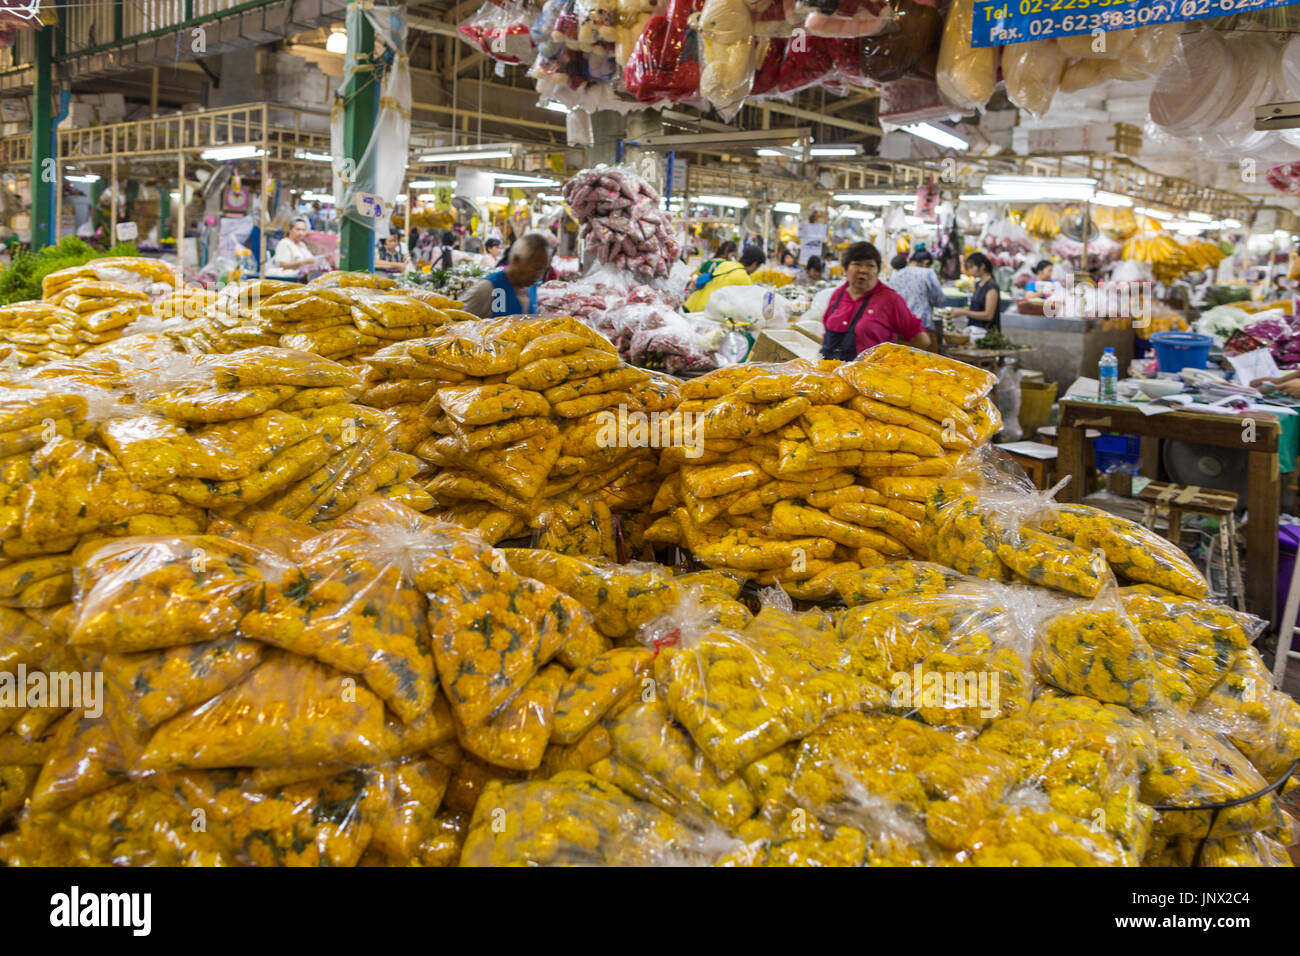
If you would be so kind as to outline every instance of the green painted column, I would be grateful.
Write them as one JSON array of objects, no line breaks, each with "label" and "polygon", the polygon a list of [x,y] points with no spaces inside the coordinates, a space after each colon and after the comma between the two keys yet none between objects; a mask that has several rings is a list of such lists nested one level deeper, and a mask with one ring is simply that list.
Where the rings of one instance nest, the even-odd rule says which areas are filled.
[{"label": "green painted column", "polygon": [[171,236],[173,225],[170,200],[170,192],[167,184],[163,183],[158,187],[160,196],[160,209],[159,242]]},{"label": "green painted column", "polygon": [[[348,42],[347,60],[356,64],[356,70],[343,89],[345,100],[344,129],[344,146],[345,168],[353,171],[357,168],[373,134],[378,111],[378,85],[373,82],[373,66],[374,30],[357,0],[350,0],[346,22]],[[341,224],[340,245],[340,268],[351,271],[373,271],[375,246],[374,231],[370,224],[344,217]]]},{"label": "green painted column", "polygon": [[54,26],[44,26],[36,31],[32,112],[31,225],[31,249],[35,251],[52,244],[54,212],[54,191],[61,179],[57,156],[53,155],[51,81]]}]

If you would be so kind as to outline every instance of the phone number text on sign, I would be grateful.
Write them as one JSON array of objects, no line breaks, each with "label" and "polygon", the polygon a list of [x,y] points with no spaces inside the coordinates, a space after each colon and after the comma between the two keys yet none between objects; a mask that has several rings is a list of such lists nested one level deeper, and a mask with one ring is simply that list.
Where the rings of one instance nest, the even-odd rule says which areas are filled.
[{"label": "phone number text on sign", "polygon": [[976,0],[972,42],[975,47],[997,46],[1040,39],[1091,33],[1098,30],[1106,32],[1167,23],[1217,17],[1296,4],[1299,0],[1156,0],[1152,3],[1141,0]]}]

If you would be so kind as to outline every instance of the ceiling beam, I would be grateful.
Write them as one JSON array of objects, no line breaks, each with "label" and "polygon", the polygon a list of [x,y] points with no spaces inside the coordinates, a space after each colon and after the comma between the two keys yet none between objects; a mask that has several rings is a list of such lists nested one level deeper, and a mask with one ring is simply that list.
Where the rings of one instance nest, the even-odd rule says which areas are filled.
[{"label": "ceiling beam", "polygon": [[816,123],[876,136],[883,136],[883,129],[877,126],[846,119],[769,100],[763,103],[764,108],[776,113]]}]

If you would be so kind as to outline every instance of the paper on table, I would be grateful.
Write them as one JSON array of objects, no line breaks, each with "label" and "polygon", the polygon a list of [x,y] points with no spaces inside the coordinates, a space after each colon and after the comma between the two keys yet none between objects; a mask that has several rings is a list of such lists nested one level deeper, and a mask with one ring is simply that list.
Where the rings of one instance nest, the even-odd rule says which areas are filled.
[{"label": "paper on table", "polygon": [[1266,348],[1261,348],[1242,354],[1227,356],[1229,362],[1237,372],[1237,383],[1248,386],[1258,379],[1275,377],[1279,375],[1280,371],[1270,351]]},{"label": "paper on table", "polygon": [[1096,400],[1099,393],[1099,380],[1090,378],[1080,377],[1073,382],[1063,397]]},{"label": "paper on table", "polygon": [[1058,448],[1044,443],[1026,440],[1022,441],[997,444],[996,447],[1009,452],[1043,460],[1055,459],[1058,455]]}]

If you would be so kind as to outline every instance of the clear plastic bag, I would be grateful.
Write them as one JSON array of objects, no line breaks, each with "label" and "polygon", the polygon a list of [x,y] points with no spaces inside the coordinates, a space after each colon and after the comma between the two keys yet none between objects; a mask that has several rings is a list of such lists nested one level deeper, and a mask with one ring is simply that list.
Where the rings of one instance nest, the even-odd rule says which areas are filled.
[{"label": "clear plastic bag", "polygon": [[272,563],[271,556],[249,546],[214,536],[129,538],[107,544],[86,555],[77,572],[77,612],[68,638],[73,645],[99,647],[110,653],[121,654],[209,642],[232,636],[264,579],[263,565]]},{"label": "clear plastic bag", "polygon": [[457,27],[458,32],[481,52],[496,61],[513,65],[531,63],[536,56],[536,48],[530,33],[530,26],[535,17],[535,12],[519,3],[500,4],[492,2],[486,4]]},{"label": "clear plastic bag", "polygon": [[1207,695],[1233,665],[1237,657],[1249,648],[1253,637],[1267,628],[1265,622],[1226,607],[1179,597],[1167,591],[1160,595],[1152,585],[1121,589],[1120,593],[1127,613],[1151,646],[1166,693],[1175,707],[1187,710]]},{"label": "clear plastic bag", "polygon": [[1194,715],[1204,726],[1224,735],[1247,757],[1262,776],[1271,783],[1288,771],[1295,760],[1300,759],[1300,707],[1290,695],[1273,688],[1270,674],[1256,651],[1252,648],[1236,655],[1233,665],[1222,678],[1195,707]]},{"label": "clear plastic bag", "polygon": [[[1045,39],[1012,44],[1003,48],[1000,62],[1009,100],[1035,117],[1041,117],[1049,108],[1060,82],[1060,77],[1066,66],[1067,56],[1057,39]],[[1067,36],[1066,40],[1079,39]],[[1113,32],[1107,36],[1117,36]]]},{"label": "clear plastic bag", "polygon": [[[1163,711],[1149,717],[1157,742],[1157,760],[1151,771],[1142,777],[1142,801],[1155,806],[1193,807],[1232,802],[1266,789],[1268,783],[1239,751],[1208,726],[1193,719]],[[1273,837],[1286,834],[1289,826],[1273,792],[1216,812],[1210,809],[1182,810],[1159,810],[1155,828],[1156,836],[1193,838],[1262,833]]]},{"label": "clear plastic bag", "polygon": [[1085,505],[1065,504],[1057,506],[1052,518],[1041,525],[1043,530],[1071,540],[1080,547],[1087,549],[1101,548],[1114,571],[1128,581],[1155,584],[1191,598],[1204,599],[1208,586],[1204,577],[1181,550],[1154,532],[1134,522]]},{"label": "clear plastic bag", "polygon": [[599,564],[574,557],[539,550],[507,548],[500,551],[517,573],[536,579],[572,597],[591,614],[600,632],[614,639],[629,637],[641,626],[677,604],[681,595],[680,587],[661,566],[648,564]]},{"label": "clear plastic bag", "polygon": [[973,0],[954,0],[947,13],[943,29],[936,68],[936,78],[939,89],[944,99],[964,112],[982,110],[992,95],[996,81],[999,47],[974,48],[971,44],[975,13]]},{"label": "clear plastic bag", "polygon": [[625,88],[640,102],[648,104],[679,103],[699,97],[702,67],[698,42],[690,25],[691,18],[702,11],[705,0],[667,0],[665,10],[650,17],[627,58],[623,76]]},{"label": "clear plastic bag", "polygon": [[[698,751],[688,735],[673,722],[672,715],[662,700],[654,699],[631,706],[611,721],[612,755],[606,760],[623,763],[630,772],[647,778],[656,793],[666,796],[659,804],[662,809],[707,818],[725,828],[735,828],[753,816],[758,805],[743,779],[736,776],[724,782]],[[607,765],[602,761],[591,768],[593,775],[604,778]]]},{"label": "clear plastic bag", "polygon": [[742,631],[690,632],[683,627],[676,646],[661,649],[656,665],[656,677],[667,685],[666,700],[674,716],[723,775],[728,777],[746,764],[811,731],[833,714],[883,703],[886,693],[871,682],[842,672],[839,666],[841,654],[831,639],[798,623],[794,615],[767,607]]},{"label": "clear plastic bag", "polygon": [[385,758],[387,743],[383,701],[351,677],[310,659],[278,651],[268,651],[261,664],[242,681],[200,705],[182,713],[156,728],[136,766],[140,771],[232,767],[281,767],[333,762],[363,765]]},{"label": "clear plastic bag", "polygon": [[797,803],[823,816],[845,805],[860,805],[862,792],[901,805],[918,819],[928,837],[945,850],[958,850],[968,845],[979,824],[993,812],[1012,784],[1016,772],[1013,762],[1003,755],[913,721],[890,716],[849,713],[833,717],[803,740],[791,786]]},{"label": "clear plastic bag", "polygon": [[691,830],[657,807],[626,796],[619,788],[581,771],[564,771],[543,782],[507,783],[489,782],[477,802],[461,856],[462,866],[528,865],[533,866],[571,865],[642,866],[703,862]]},{"label": "clear plastic bag", "polygon": [[701,42],[701,69],[699,85],[700,95],[728,122],[736,115],[751,89],[755,65],[755,33],[750,7],[744,0],[705,0],[699,16],[698,35]]},{"label": "clear plastic bag", "polygon": [[1040,678],[1069,693],[1091,696],[1099,701],[1122,705],[1139,712],[1168,707],[1168,701],[1156,674],[1155,657],[1150,646],[1126,613],[1117,590],[1112,587],[1104,590],[1090,604],[1048,614],[1042,622],[1033,655],[1034,669]]},{"label": "clear plastic bag", "polygon": [[331,531],[307,541],[296,550],[294,567],[277,580],[266,582],[259,590],[254,605],[239,623],[241,634],[327,664],[360,677],[408,724],[431,709],[437,691],[423,596],[414,586],[408,555],[415,544],[402,536],[405,522],[388,523],[381,517],[367,528],[360,516],[352,521],[353,527]]}]

